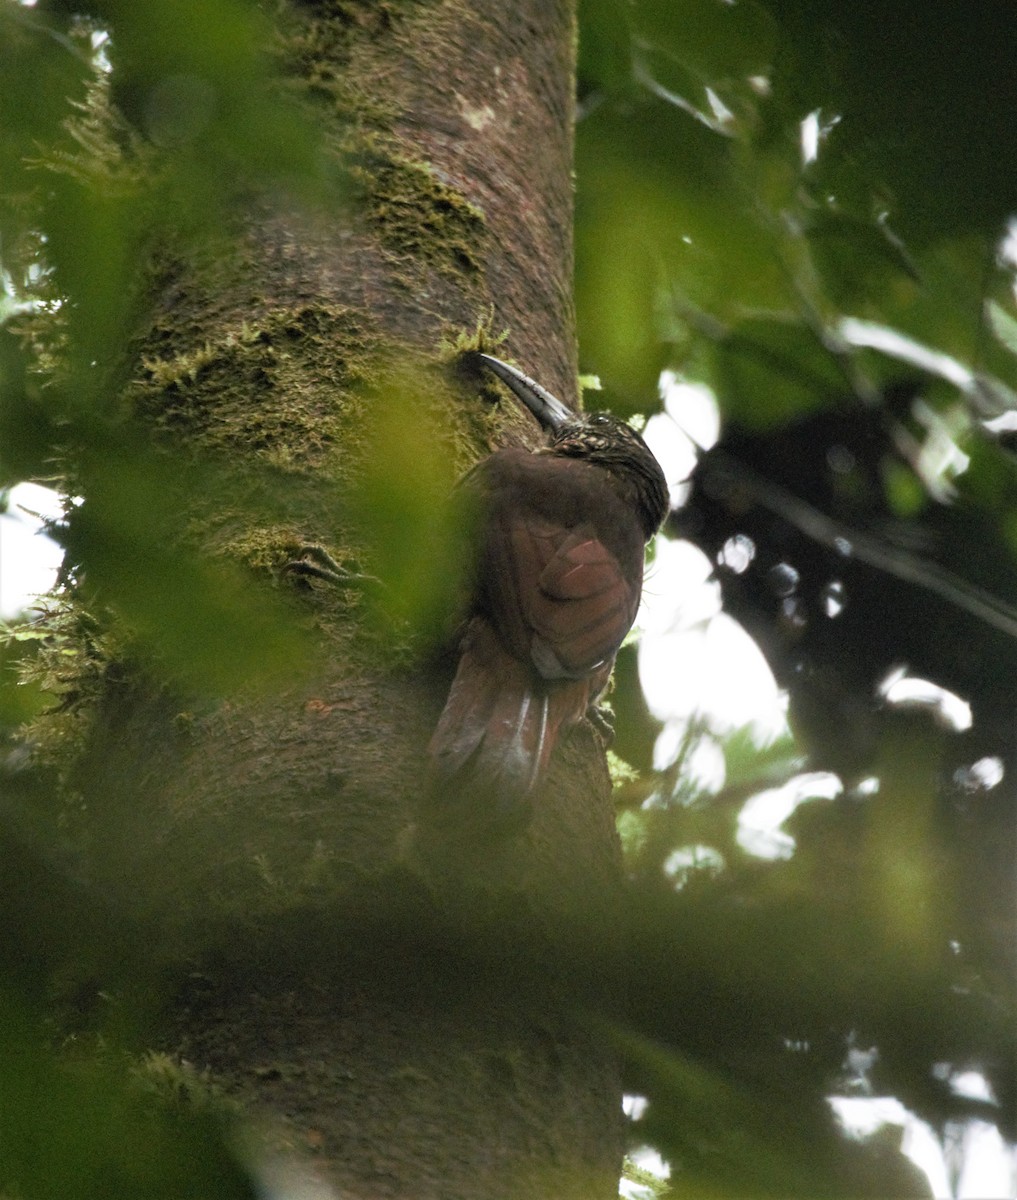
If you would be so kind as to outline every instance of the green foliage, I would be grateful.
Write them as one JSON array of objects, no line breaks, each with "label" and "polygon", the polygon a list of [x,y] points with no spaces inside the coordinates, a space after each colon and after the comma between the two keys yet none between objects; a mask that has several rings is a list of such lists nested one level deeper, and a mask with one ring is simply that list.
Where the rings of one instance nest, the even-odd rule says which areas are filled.
[{"label": "green foliage", "polygon": [[[2,811],[4,940],[0,986],[0,1191],[10,1196],[253,1196],[255,1189],[223,1112],[167,1101],[114,1053],[98,1054],[89,1038],[63,1046],[54,999],[79,1017],[77,998],[64,996],[94,969],[107,982],[124,967],[124,915],[95,911],[96,898],[79,887],[80,863],[67,833],[75,799],[56,786],[81,746],[81,727],[116,662],[128,661],[159,684],[194,696],[285,684],[308,665],[308,641],[267,573],[285,554],[248,545],[246,553],[198,554],[191,523],[198,502],[235,539],[249,525],[278,526],[294,485],[274,463],[242,475],[207,456],[186,456],[139,433],[123,400],[132,341],[148,318],[151,282],[168,260],[216,262],[241,202],[268,191],[310,204],[341,198],[312,125],[284,95],[269,57],[269,26],[256,6],[231,0],[181,4],[21,4],[0,2],[0,422],[0,489],[26,479],[59,485],[74,501],[51,532],[66,548],[65,585],[75,603],[49,605],[37,620],[16,622],[0,656],[0,807]],[[140,1008],[104,1022],[122,1035],[140,1019]]]},{"label": "green foliage", "polygon": [[717,338],[707,337],[699,366],[720,395],[726,397],[725,414],[740,424],[770,426],[823,406],[825,399],[844,387],[843,374],[836,360],[822,343],[816,331],[805,322],[770,316],[745,316]]},{"label": "green foliage", "polygon": [[[1017,209],[1013,140],[1003,126],[1015,98],[1001,3],[981,6],[976,16],[949,4],[869,6],[705,0],[583,0],[581,11],[576,280],[582,362],[626,411],[644,410],[664,366],[714,391],[724,425],[712,475],[702,466],[672,531],[698,542],[712,562],[735,531],[752,536],[761,565],[725,576],[725,602],[758,640],[791,700],[791,721],[800,742],[760,754],[743,736],[724,746],[727,778],[716,794],[705,794],[690,771],[696,746],[718,740],[705,724],[689,726],[687,747],[668,771],[626,788],[621,832],[641,899],[634,955],[643,993],[620,1040],[651,1106],[634,1132],[671,1159],[671,1188],[684,1195],[921,1194],[920,1184],[894,1176],[895,1149],[867,1179],[854,1172],[827,1126],[826,1094],[857,1086],[900,1097],[935,1128],[977,1110],[1014,1137],[1012,929],[1014,857],[995,840],[1017,820],[1012,744],[1015,474],[1011,435],[989,436],[981,422],[1017,409],[1017,319],[1010,234]],[[746,800],[801,776],[804,753],[845,780],[839,799],[802,801],[782,826],[786,859],[755,859],[738,834]],[[928,718],[882,714],[875,683],[899,662],[971,700],[976,724],[967,740],[934,730]],[[765,583],[771,563],[802,561],[836,582],[847,602],[841,623],[785,608]],[[632,701],[623,672],[621,752],[642,765],[655,727]],[[976,1066],[990,1077],[999,1106],[973,1104],[950,1092],[942,1063]],[[1002,756],[1004,784],[982,791],[961,766],[991,752]],[[852,1081],[845,1065],[851,1036],[880,1052],[870,1078]],[[811,575],[792,602],[812,605]],[[837,539],[865,564],[838,560]]]},{"label": "green foliage", "polygon": [[358,538],[368,550],[370,565],[384,586],[371,593],[370,613],[379,627],[402,643],[411,634],[430,640],[448,632],[450,616],[456,609],[470,542],[471,521],[462,494],[453,490],[467,463],[451,440],[442,411],[444,379],[435,379],[431,391],[425,370],[381,370],[381,384],[370,398],[372,420],[363,449],[363,462],[350,498],[349,512]]},{"label": "green foliage", "polygon": [[43,709],[49,698],[43,687],[37,682],[28,680],[29,664],[39,643],[50,635],[38,625],[23,621],[10,626],[0,622],[0,727],[14,728],[30,721]]},{"label": "green foliage", "polygon": [[[946,910],[958,900],[943,869],[951,849],[932,834],[904,793],[885,790],[871,826],[862,813],[817,806],[797,822],[798,845],[791,861],[777,865],[732,858],[723,872],[700,871],[667,897],[648,869],[634,922],[638,930],[639,995],[632,1024],[651,1040],[623,1043],[631,1063],[630,1087],[650,1097],[649,1112],[632,1134],[657,1146],[670,1162],[677,1195],[922,1195],[913,1179],[908,1190],[891,1191],[889,1182],[904,1165],[888,1163],[863,1187],[855,1169],[865,1148],[849,1146],[835,1137],[826,1095],[895,1095],[936,1128],[949,1115],[999,1118],[995,1106],[964,1100],[927,1069],[942,1053],[992,1067],[1014,1052],[1010,1015],[997,1005],[1005,980],[973,982],[970,961],[951,962],[943,940],[954,926]],[[866,1077],[852,1071],[848,1053],[851,1045],[879,1048]]]},{"label": "green foliage", "polygon": [[615,1031],[617,1042],[633,1068],[638,1085],[660,1101],[651,1105],[640,1132],[666,1149],[679,1168],[672,1179],[671,1195],[740,1196],[856,1196],[854,1181],[844,1174],[838,1187],[833,1167],[839,1148],[830,1115],[805,1108],[799,1095],[782,1080],[756,1079],[697,1062],[694,1058],[669,1051],[626,1031]]},{"label": "green foliage", "polygon": [[[722,4],[709,0],[625,6],[591,2],[583,8],[577,250],[577,290],[584,355],[633,409],[653,388],[660,365],[683,366],[744,415],[762,384],[756,420],[779,420],[816,402],[815,393],[852,387],[858,365],[846,361],[837,323],[844,314],[873,319],[967,363],[998,372],[1005,386],[1015,383],[1014,363],[987,335],[982,303],[991,298],[1009,315],[1014,307],[993,249],[1013,208],[1009,176],[989,161],[1010,139],[970,134],[970,123],[999,110],[998,99],[976,105],[960,63],[998,55],[998,37],[989,18],[965,24],[960,59],[935,66],[945,91],[932,106],[919,103],[916,61],[925,37],[898,55],[907,28],[951,26],[947,6],[899,5],[885,21],[856,19],[824,6]],[[763,360],[780,373],[771,383],[756,377]],[[814,146],[804,154],[803,123],[811,127]],[[774,408],[765,395],[782,389],[788,397]],[[797,348],[787,344],[796,327],[803,329]]]},{"label": "green foliage", "polygon": [[[8,0],[0,8],[0,36],[4,42],[4,96],[18,115],[6,122],[4,190],[0,198],[0,224],[11,318],[0,335],[0,481],[61,478],[64,488],[84,498],[55,532],[92,603],[118,614],[139,652],[186,686],[215,691],[299,669],[307,654],[287,612],[265,586],[224,563],[198,559],[177,532],[194,497],[201,495],[237,515],[258,490],[246,487],[245,498],[210,464],[182,464],[143,445],[117,403],[129,342],[150,301],[144,290],[155,247],[189,257],[213,255],[239,198],[260,188],[288,189],[309,201],[327,194],[315,134],[275,85],[267,53],[268,29],[255,7],[229,0],[189,5],[102,4],[24,8]],[[98,56],[113,53],[111,70]],[[114,27],[113,51],[105,30]]]},{"label": "green foliage", "polygon": [[[180,354],[173,335],[131,397],[173,392],[155,448],[121,408],[133,338],[146,319],[151,278],[172,279],[173,261],[220,264],[238,202],[267,193],[312,203],[345,195],[314,132],[273,79],[264,14],[239,0],[0,3],[0,268],[0,485],[57,478],[78,501],[58,528],[78,613],[18,627],[0,663],[5,868],[20,886],[6,899],[29,936],[9,940],[0,1026],[0,1142],[0,1187],[27,1196],[251,1194],[221,1113],[166,1110],[164,1095],[191,1092],[163,1060],[139,1077],[90,1053],[54,1052],[37,1027],[54,975],[124,935],[114,919],[75,926],[74,869],[49,779],[8,736],[55,704],[65,736],[110,655],[94,651],[91,609],[122,656],[181,690],[218,693],[253,684],[276,686],[307,662],[307,644],[268,575],[297,550],[287,505],[307,474],[323,475],[315,503],[336,506],[367,569],[383,581],[365,607],[384,631],[434,631],[453,605],[463,521],[446,507],[451,481],[469,462],[464,448],[445,441],[426,389],[390,374],[368,396],[362,386],[371,338],[350,335],[359,355],[324,376],[328,326],[345,314],[302,310],[277,327],[243,326],[235,342]],[[792,438],[808,419],[896,424],[896,449],[879,444],[873,472],[844,471],[834,501],[868,535],[891,531],[891,562],[911,564],[935,546],[934,581],[1003,613],[1017,564],[1017,477],[1005,437],[989,437],[979,422],[1017,407],[1017,325],[1011,264],[998,250],[1014,211],[1013,81],[1001,5],[895,4],[877,19],[865,6],[708,0],[583,0],[577,202],[577,298],[583,363],[625,412],[645,412],[665,366],[714,389],[727,427],[763,437],[782,489],[812,443]],[[952,743],[918,719],[869,732],[870,701],[853,674],[875,642],[961,672],[969,655],[986,710],[1010,729],[1011,639],[975,620],[944,625],[922,609],[891,609],[835,650],[833,684],[824,673],[793,716],[804,748],[851,779],[861,759],[881,788],[802,802],[787,822],[789,858],[754,859],[737,836],[745,800],[797,776],[802,752],[785,739],[763,754],[743,735],[724,744],[726,781],[712,796],[693,780],[689,752],[660,777],[617,770],[632,893],[601,968],[626,973],[632,1001],[605,1023],[651,1106],[637,1133],[670,1157],[675,1196],[887,1194],[887,1170],[861,1183],[825,1101],[832,1088],[869,1087],[899,1096],[936,1127],[973,1113],[1012,1128],[1014,995],[999,929],[1011,928],[1011,860],[989,852],[1012,835],[1013,803],[973,790],[961,808],[942,802],[939,768]],[[186,460],[172,442],[173,422],[200,422],[202,372],[228,372],[256,346],[258,371],[296,389],[285,344],[318,337],[314,369],[378,415],[357,471],[333,454],[343,414],[300,411],[318,439],[297,463],[273,430],[259,429],[260,463],[240,479],[229,461],[234,428],[209,434]],[[477,266],[464,248],[481,223],[424,164],[400,162],[363,192],[392,252],[414,253],[435,234],[452,280]],[[617,697],[622,757],[646,765],[656,728],[633,694],[631,655]],[[935,1063],[981,1068],[997,1086],[1000,1108],[954,1096]],[[968,468],[955,478],[899,447],[927,447],[936,421],[958,441]],[[197,555],[187,520],[196,496],[216,518],[220,556]],[[870,1079],[853,1079],[844,1064],[853,1038],[880,1048]],[[891,407],[901,382],[927,403],[926,426]],[[38,842],[38,826],[55,840],[43,858],[22,855],[19,837]],[[340,104],[335,80],[318,85]]]},{"label": "green foliage", "polygon": [[0,995],[0,1048],[4,1064],[0,1088],[0,1128],[4,1146],[0,1182],[4,1194],[34,1200],[90,1200],[102,1194],[150,1200],[215,1197],[225,1200],[247,1200],[258,1193],[230,1133],[225,1108],[195,1104],[180,1091],[152,1084],[158,1064],[151,1064],[144,1074],[129,1069],[129,1065],[110,1054],[83,1053],[72,1044],[59,1051],[49,1046],[17,1000],[6,994]]}]

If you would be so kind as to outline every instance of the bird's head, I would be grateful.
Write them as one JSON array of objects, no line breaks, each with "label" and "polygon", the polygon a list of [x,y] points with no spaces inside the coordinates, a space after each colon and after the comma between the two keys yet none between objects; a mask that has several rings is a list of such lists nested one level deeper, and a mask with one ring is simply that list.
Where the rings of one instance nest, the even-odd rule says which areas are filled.
[{"label": "bird's head", "polygon": [[552,437],[546,452],[559,456],[581,459],[608,470],[636,507],[647,539],[655,533],[667,515],[669,504],[667,484],[659,463],[639,433],[619,418],[604,412],[576,414],[534,380],[503,361],[481,353],[478,357],[524,404]]}]

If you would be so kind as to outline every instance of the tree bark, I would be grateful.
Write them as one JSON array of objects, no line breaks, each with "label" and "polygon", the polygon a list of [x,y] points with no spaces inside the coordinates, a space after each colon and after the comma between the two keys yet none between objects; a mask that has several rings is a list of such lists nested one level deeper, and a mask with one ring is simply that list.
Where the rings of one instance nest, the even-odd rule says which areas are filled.
[{"label": "tree bark", "polygon": [[[243,693],[199,708],[140,672],[109,669],[76,783],[84,796],[92,879],[136,917],[171,979],[162,1044],[211,1074],[268,1129],[271,1143],[301,1152],[344,1197],[608,1197],[616,1194],[622,1144],[619,1075],[613,1051],[576,1015],[580,1002],[564,972],[576,949],[560,932],[597,924],[619,881],[619,858],[603,752],[593,730],[581,726],[562,746],[527,833],[490,845],[452,828],[423,839],[418,804],[426,743],[443,696],[421,663],[379,637],[356,590],[305,585],[282,569],[305,542],[370,562],[372,551],[351,500],[365,479],[382,480],[416,453],[460,470],[504,442],[533,442],[537,430],[508,406],[496,412],[439,366],[441,342],[485,323],[509,334],[503,349],[569,402],[575,403],[575,349],[571,286],[571,186],[574,14],[570,0],[290,3],[280,17],[277,46],[292,86],[305,94],[334,154],[350,169],[350,203],[325,218],[275,196],[250,204],[227,252],[202,263],[165,261],[155,281],[153,320],[140,339],[131,398],[139,418],[163,446],[219,464],[233,479],[274,480],[273,513],[189,496],[183,516],[208,553],[235,558],[254,573],[251,587],[276,587],[315,642],[314,675],[269,696]],[[414,363],[413,387],[386,385],[394,360]]]}]

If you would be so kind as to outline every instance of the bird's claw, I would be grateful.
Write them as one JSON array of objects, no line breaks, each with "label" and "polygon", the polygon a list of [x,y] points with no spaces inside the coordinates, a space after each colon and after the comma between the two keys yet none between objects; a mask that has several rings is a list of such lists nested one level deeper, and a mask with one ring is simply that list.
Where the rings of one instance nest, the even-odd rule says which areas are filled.
[{"label": "bird's claw", "polygon": [[321,545],[309,544],[300,548],[299,557],[284,564],[283,570],[304,577],[316,578],[338,587],[357,587],[366,584],[376,584],[380,582],[375,576],[352,571],[340,565]]},{"label": "bird's claw", "polygon": [[614,718],[613,710],[607,705],[601,705],[591,704],[587,710],[586,716],[602,740],[605,748],[609,748],[613,743],[615,737]]}]

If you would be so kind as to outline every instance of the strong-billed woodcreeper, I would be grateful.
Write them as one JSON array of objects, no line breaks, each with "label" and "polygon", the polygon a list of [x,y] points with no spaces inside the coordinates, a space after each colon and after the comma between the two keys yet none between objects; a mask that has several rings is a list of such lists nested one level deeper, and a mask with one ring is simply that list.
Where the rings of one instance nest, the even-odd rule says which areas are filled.
[{"label": "strong-billed woodcreeper", "polygon": [[499,359],[481,353],[478,357],[519,398],[550,434],[549,445],[534,452],[512,447],[494,452],[463,481],[480,514],[470,609],[460,640],[458,668],[429,749],[439,787],[493,806],[491,818],[505,823],[526,819],[531,795],[543,778],[561,730],[583,719],[608,681],[616,655],[635,618],[642,588],[644,548],[667,514],[668,492],[663,472],[639,433],[607,413],[575,414],[533,380]]}]

